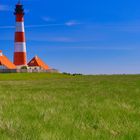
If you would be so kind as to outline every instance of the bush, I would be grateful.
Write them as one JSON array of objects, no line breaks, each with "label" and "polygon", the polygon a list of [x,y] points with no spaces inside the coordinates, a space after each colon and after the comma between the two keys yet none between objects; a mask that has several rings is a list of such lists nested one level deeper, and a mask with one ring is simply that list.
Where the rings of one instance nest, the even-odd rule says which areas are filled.
[{"label": "bush", "polygon": [[72,75],[69,73],[63,72],[64,75]]},{"label": "bush", "polygon": [[84,74],[78,73],[75,73],[71,75],[75,76],[82,76]]},{"label": "bush", "polygon": [[27,66],[22,66],[21,69],[28,69]]}]

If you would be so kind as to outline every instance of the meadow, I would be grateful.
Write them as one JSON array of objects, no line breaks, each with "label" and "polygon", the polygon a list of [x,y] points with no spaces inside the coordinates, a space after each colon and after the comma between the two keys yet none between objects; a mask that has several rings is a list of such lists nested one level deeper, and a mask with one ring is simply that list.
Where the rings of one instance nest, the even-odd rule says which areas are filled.
[{"label": "meadow", "polygon": [[78,75],[76,76],[60,74],[54,74],[36,73],[28,74],[25,73],[21,74],[0,74],[0,140],[139,140],[140,138],[140,75],[114,75],[86,76]]}]

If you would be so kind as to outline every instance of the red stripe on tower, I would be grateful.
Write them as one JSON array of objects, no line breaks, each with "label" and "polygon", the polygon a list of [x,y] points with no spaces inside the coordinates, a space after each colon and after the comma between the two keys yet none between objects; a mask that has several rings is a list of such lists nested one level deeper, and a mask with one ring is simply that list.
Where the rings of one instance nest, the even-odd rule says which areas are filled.
[{"label": "red stripe on tower", "polygon": [[25,38],[24,23],[24,11],[23,6],[20,2],[20,0],[16,6],[14,14],[16,17],[16,27],[15,38],[14,53],[14,64],[17,66],[23,66],[27,65],[26,54],[26,43]]}]

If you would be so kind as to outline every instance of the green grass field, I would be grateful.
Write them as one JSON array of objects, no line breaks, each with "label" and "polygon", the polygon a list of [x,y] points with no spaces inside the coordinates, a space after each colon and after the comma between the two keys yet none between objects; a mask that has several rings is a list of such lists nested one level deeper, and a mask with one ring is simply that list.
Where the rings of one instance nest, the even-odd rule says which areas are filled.
[{"label": "green grass field", "polygon": [[72,76],[57,74],[36,74],[0,74],[0,140],[140,140],[140,75],[125,75],[103,76]]}]

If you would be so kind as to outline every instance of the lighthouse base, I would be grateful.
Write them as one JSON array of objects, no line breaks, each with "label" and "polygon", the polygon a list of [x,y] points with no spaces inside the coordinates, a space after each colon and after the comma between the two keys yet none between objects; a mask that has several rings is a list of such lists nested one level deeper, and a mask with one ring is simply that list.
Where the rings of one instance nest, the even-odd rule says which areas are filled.
[{"label": "lighthouse base", "polygon": [[28,66],[29,65],[18,65],[17,64],[16,69],[23,69],[24,68],[25,69],[26,68],[27,70]]}]

